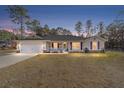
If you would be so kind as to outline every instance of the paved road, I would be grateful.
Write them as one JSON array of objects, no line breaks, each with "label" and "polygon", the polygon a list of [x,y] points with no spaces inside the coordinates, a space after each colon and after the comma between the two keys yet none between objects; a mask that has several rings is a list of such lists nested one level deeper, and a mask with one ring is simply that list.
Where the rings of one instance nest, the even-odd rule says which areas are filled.
[{"label": "paved road", "polygon": [[36,54],[26,54],[16,53],[12,53],[12,54],[0,56],[0,68],[6,67],[17,63],[24,60],[28,59],[34,56],[36,56]]}]

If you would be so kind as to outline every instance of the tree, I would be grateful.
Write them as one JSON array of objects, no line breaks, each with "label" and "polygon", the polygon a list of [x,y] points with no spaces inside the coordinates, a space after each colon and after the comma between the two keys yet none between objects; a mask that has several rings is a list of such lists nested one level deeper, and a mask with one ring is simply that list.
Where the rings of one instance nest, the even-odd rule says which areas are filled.
[{"label": "tree", "polygon": [[69,30],[65,29],[63,29],[63,35],[72,35],[72,34]]},{"label": "tree", "polygon": [[77,32],[78,36],[81,36],[82,26],[83,26],[81,22],[79,20],[75,25],[75,29]]},{"label": "tree", "polygon": [[57,30],[56,28],[58,35],[72,35],[70,31],[62,27],[57,27]]},{"label": "tree", "polygon": [[27,24],[27,28],[30,29],[30,30],[35,32],[38,33],[38,32],[41,27],[40,22],[38,20],[34,19],[35,20],[31,20],[26,23]]},{"label": "tree", "polygon": [[93,25],[91,20],[87,20],[86,23],[86,29],[87,37],[88,37],[92,36],[93,32]]},{"label": "tree", "polygon": [[24,29],[25,26],[24,26],[26,22],[27,22],[29,18],[27,8],[26,10],[23,6],[19,6],[15,5],[13,6],[9,6],[8,5],[7,10],[9,14],[10,19],[11,17],[12,22],[16,23],[14,24],[19,24],[20,25],[21,37],[22,39],[22,36]]},{"label": "tree", "polygon": [[98,27],[98,34],[103,34],[104,30],[105,32],[105,27],[104,22],[100,21],[102,22],[99,22]]},{"label": "tree", "polygon": [[108,44],[108,48],[112,49],[116,49],[119,50],[117,49],[121,50],[119,49],[124,50],[124,20],[116,20],[110,24],[107,28],[108,32],[109,30]]},{"label": "tree", "polygon": [[56,28],[58,35],[63,35],[63,28],[62,27],[58,27]]},{"label": "tree", "polygon": [[50,35],[57,35],[58,33],[56,29],[54,28],[53,27],[50,31]]},{"label": "tree", "polygon": [[49,27],[46,23],[43,28],[44,35],[49,35],[50,31]]},{"label": "tree", "polygon": [[124,52],[124,18],[123,20],[124,16],[124,10],[120,10],[122,11],[118,11],[116,18],[112,23],[108,25],[107,29],[108,33],[108,43],[107,41],[106,45],[108,49],[110,49],[114,50],[112,49],[117,50],[123,50]]},{"label": "tree", "polygon": [[12,40],[16,38],[16,36],[14,35],[15,34],[6,30],[0,30],[0,40]]}]

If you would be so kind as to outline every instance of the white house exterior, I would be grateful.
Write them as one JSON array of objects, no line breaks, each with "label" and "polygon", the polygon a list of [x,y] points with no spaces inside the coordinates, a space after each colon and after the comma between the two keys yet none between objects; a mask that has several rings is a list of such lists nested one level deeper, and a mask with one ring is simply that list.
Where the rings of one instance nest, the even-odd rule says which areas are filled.
[{"label": "white house exterior", "polygon": [[51,36],[45,37],[39,39],[31,40],[33,39],[28,40],[30,39],[19,40],[18,44],[17,45],[17,50],[22,53],[44,53],[48,52],[46,53],[57,52],[83,52],[85,48],[87,48],[91,51],[99,51],[105,48],[105,42],[106,40],[98,36],[94,36],[89,38],[85,38],[85,39],[81,37],[73,36],[64,35],[58,36],[59,35],[55,36]]},{"label": "white house exterior", "polygon": [[18,48],[18,50],[22,53],[43,53],[43,50],[46,49],[46,42],[39,40],[21,40],[18,45],[19,45]]},{"label": "white house exterior", "polygon": [[84,40],[83,45],[86,49],[87,48],[92,51],[98,51],[104,49],[105,49],[105,44],[106,40],[105,39],[98,36],[93,36],[95,37],[91,37]]}]

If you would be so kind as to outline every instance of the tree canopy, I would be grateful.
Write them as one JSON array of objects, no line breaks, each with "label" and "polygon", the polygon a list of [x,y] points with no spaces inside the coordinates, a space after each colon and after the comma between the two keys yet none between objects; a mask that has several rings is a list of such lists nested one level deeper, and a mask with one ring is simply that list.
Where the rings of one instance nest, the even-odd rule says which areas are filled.
[{"label": "tree canopy", "polygon": [[23,6],[14,5],[12,6],[8,6],[7,9],[6,9],[9,14],[9,17],[12,19],[10,20],[16,24],[19,24],[20,25],[21,37],[22,35],[25,27],[25,23],[29,20],[28,10],[23,7]]},{"label": "tree canopy", "polygon": [[78,21],[75,25],[75,29],[77,32],[78,36],[81,36],[81,33],[83,29],[82,28],[83,25],[82,22]]}]

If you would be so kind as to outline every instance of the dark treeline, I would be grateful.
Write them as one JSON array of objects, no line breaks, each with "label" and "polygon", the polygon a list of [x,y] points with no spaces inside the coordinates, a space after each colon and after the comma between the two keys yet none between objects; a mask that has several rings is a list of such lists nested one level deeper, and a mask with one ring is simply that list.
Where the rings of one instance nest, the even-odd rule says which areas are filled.
[{"label": "dark treeline", "polygon": [[[35,30],[37,36],[38,35],[38,36],[46,36],[46,35],[72,35],[71,31],[67,30],[66,28],[63,28],[63,27],[51,28],[51,30],[47,24],[42,27],[39,27],[38,29]],[[34,30],[33,31],[34,31]]]},{"label": "dark treeline", "polygon": [[27,29],[28,29],[35,32],[36,34],[36,35],[40,36],[51,35],[72,35],[71,32],[72,31],[67,30],[67,29],[62,27],[52,28],[50,29],[48,25],[46,24],[42,27],[40,23],[41,22],[35,19],[33,20],[28,20],[26,23]]},{"label": "dark treeline", "polygon": [[122,51],[123,50],[124,52],[124,20],[116,20],[110,24],[107,28],[108,32],[108,41],[106,43],[106,48],[109,49],[114,50],[118,50]]}]

